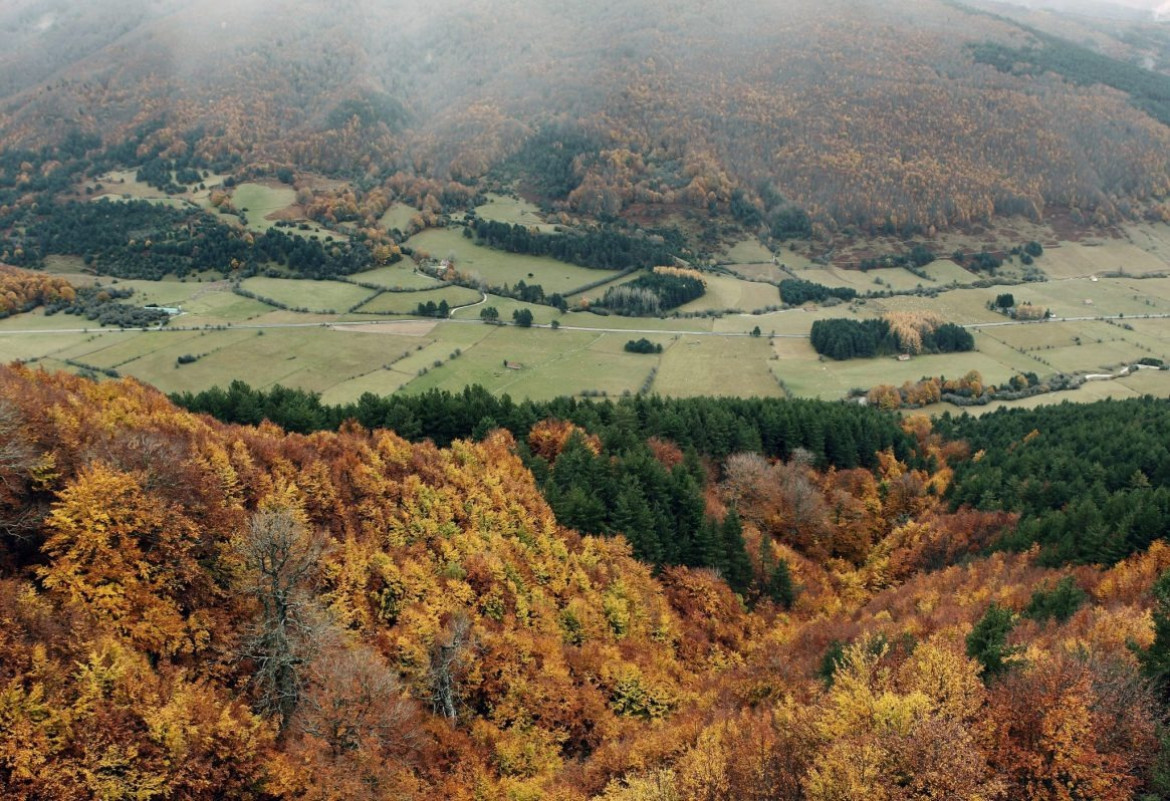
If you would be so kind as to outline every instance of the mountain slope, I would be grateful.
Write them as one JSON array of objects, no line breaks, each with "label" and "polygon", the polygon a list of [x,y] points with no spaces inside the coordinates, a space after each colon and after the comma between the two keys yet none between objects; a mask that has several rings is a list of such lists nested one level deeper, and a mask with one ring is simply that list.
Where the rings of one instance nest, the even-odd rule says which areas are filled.
[{"label": "mountain slope", "polygon": [[749,611],[714,572],[671,568],[653,576],[621,539],[582,537],[557,525],[505,431],[443,450],[346,423],[340,432],[290,436],[274,426],[232,427],[184,412],[132,380],[101,384],[9,366],[0,370],[0,783],[5,798],[526,798],[583,799],[929,797],[1049,799],[1049,786],[1092,788],[1071,797],[1122,799],[1166,786],[1157,733],[1159,703],[1139,666],[1164,652],[1165,600],[1150,613],[1150,589],[1170,564],[1170,550],[1161,541],[1110,569],[1044,570],[1032,553],[979,557],[977,552],[1012,520],[1001,513],[945,512],[937,502],[964,447],[940,442],[919,419],[907,425],[938,471],[912,470],[885,452],[877,469],[816,472],[798,458],[782,464],[744,453],[727,460],[725,481],[704,493],[706,504],[738,503],[752,543],[791,564],[788,609],[765,601]]},{"label": "mountain slope", "polygon": [[[544,152],[525,151],[519,173],[551,201],[587,214],[677,205],[728,209],[736,189],[760,217],[771,223],[785,208],[802,208],[827,230],[850,226],[909,230],[965,224],[999,214],[1042,216],[1047,206],[1070,207],[1100,221],[1138,213],[1170,191],[1170,130],[1131,105],[1125,95],[1098,83],[1076,86],[1051,73],[1010,73],[976,63],[971,47],[989,41],[1019,48],[1033,37],[1015,24],[944,2],[745,4],[642,2],[583,7],[488,0],[467,4],[315,4],[283,0],[263,7],[232,2],[159,7],[113,43],[77,50],[78,59],[35,88],[20,80],[10,89],[0,128],[7,143],[38,142],[48,130],[76,125],[114,141],[147,121],[166,119],[165,137],[200,128],[198,149],[210,157],[238,153],[246,164],[280,162],[378,182],[397,170],[472,183],[507,161],[527,141],[564,152],[566,179],[552,191],[531,165],[549,163]],[[26,27],[19,52],[55,32]]]}]

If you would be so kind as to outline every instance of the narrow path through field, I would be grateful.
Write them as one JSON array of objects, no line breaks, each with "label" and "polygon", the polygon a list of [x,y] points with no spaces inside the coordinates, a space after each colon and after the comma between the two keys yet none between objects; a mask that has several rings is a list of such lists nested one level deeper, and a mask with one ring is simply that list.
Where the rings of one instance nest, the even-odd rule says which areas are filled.
[{"label": "narrow path through field", "polygon": [[455,313],[456,312],[465,309],[472,308],[486,303],[488,297],[487,293],[479,289],[481,296],[480,300],[474,303],[467,304],[451,307],[449,311],[449,315],[452,319]]}]

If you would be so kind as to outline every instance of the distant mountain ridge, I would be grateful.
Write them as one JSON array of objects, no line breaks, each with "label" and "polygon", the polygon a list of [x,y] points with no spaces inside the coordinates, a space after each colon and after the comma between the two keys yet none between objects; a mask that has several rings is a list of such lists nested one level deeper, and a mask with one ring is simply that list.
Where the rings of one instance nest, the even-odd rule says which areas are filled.
[{"label": "distant mountain ridge", "polygon": [[[1102,81],[1073,83],[1051,72],[998,70],[975,61],[972,49],[988,41],[1011,49],[1043,46],[1021,26],[942,1],[875,3],[672,2],[657,0],[574,8],[548,2],[367,3],[350,0],[329,5],[287,0],[267,4],[128,0],[75,9],[70,4],[26,0],[0,14],[0,143],[29,146],[77,128],[114,144],[149,122],[176,140],[197,129],[196,148],[212,157],[235,153],[244,165],[284,165],[362,181],[360,192],[398,172],[473,185],[511,162],[508,174],[554,207],[591,216],[680,207],[734,213],[746,227],[773,227],[795,209],[807,214],[815,233],[850,229],[908,232],[964,225],[1011,213],[1040,219],[1049,207],[1071,208],[1088,223],[1167,213],[1161,203],[1170,189],[1170,131]],[[536,167],[558,170],[556,192]]]}]

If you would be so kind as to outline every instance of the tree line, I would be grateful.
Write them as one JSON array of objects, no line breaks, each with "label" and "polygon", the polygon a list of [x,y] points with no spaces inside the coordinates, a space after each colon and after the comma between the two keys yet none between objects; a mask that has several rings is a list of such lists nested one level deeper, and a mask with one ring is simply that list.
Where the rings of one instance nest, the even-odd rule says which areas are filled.
[{"label": "tree line", "polygon": [[508,252],[551,257],[557,260],[589,268],[617,270],[673,264],[675,256],[685,252],[685,244],[681,234],[673,229],[658,231],[646,236],[634,236],[609,227],[593,230],[558,233],[544,233],[525,226],[475,218],[467,229],[479,244]]},{"label": "tree line", "polygon": [[795,306],[810,302],[822,303],[829,298],[835,298],[845,301],[851,301],[857,297],[857,291],[849,287],[829,287],[813,282],[801,279],[785,279],[780,282],[779,287],[781,298],[784,303]]},{"label": "tree line", "polygon": [[256,425],[266,419],[296,433],[337,429],[349,418],[368,428],[387,428],[412,441],[431,440],[443,448],[457,439],[479,439],[495,427],[509,429],[519,440],[525,438],[538,421],[551,418],[568,421],[601,438],[606,445],[619,447],[655,436],[719,461],[740,451],[758,452],[771,458],[788,459],[798,450],[810,453],[817,464],[840,467],[874,466],[878,450],[892,448],[899,459],[910,458],[913,442],[890,414],[853,405],[801,399],[738,398],[667,398],[652,396],[597,400],[562,397],[551,401],[514,400],[507,394],[497,397],[478,384],[456,393],[435,389],[417,395],[364,393],[356,402],[339,405],[323,404],[317,394],[279,385],[263,391],[236,379],[227,387],[173,395],[172,399],[183,408],[212,415],[221,421]]}]

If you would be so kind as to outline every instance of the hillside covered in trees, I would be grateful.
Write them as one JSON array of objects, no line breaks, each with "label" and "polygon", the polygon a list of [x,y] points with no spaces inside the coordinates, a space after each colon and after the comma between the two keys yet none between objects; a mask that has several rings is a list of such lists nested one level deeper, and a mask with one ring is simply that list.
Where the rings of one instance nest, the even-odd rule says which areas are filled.
[{"label": "hillside covered in trees", "polygon": [[[532,425],[512,431],[484,424],[470,440],[434,432],[445,447],[342,420],[335,432],[287,433],[272,423],[240,427],[191,414],[135,381],[94,382],[10,366],[0,370],[0,784],[5,798],[186,798],[717,799],[964,798],[1015,799],[1164,797],[1169,785],[1161,734],[1170,613],[1164,581],[1170,550],[1159,538],[1077,566],[1016,546],[1011,536],[1042,500],[963,503],[965,488],[985,462],[1007,473],[1014,453],[1037,443],[1056,461],[1062,439],[1046,440],[1050,409],[956,424],[981,449],[939,435],[926,420],[852,409],[855,421],[898,433],[857,467],[803,446],[821,412],[826,430],[838,405],[674,402],[526,407]],[[696,564],[637,561],[617,522],[591,535],[571,529],[556,512],[556,472],[632,464],[640,448],[689,489],[670,502],[692,506],[719,534],[703,546],[738,541],[741,555]],[[697,415],[750,425],[779,413],[798,424],[770,445],[652,436],[637,423]],[[1165,479],[1156,453],[1137,466],[1155,487]],[[447,414],[482,398],[433,398]],[[1165,417],[1164,404],[1146,400],[1142,420]],[[268,395],[235,388],[235,396],[267,404]],[[623,493],[639,486],[636,470],[621,478]],[[544,463],[552,484],[528,468]],[[1034,422],[1045,434],[1016,436]]]},{"label": "hillside covered in trees", "polygon": [[558,210],[604,220],[622,216],[652,219],[680,209],[727,214],[747,229],[781,239],[854,230],[912,233],[982,222],[998,214],[1040,218],[1056,207],[1087,224],[1145,215],[1163,217],[1170,184],[1170,131],[1165,123],[1170,76],[1140,65],[1158,31],[1138,23],[1096,29],[1093,48],[953,1],[673,3],[653,0],[565,8],[563,3],[491,1],[427,3],[189,2],[132,3],[121,0],[73,9],[19,1],[1,11],[0,143],[9,151],[72,139],[94,152],[131,146],[119,160],[168,192],[212,172],[295,178],[307,170],[349,181],[344,189],[298,186],[306,206],[325,220],[353,220],[371,228],[394,197],[450,211],[490,180],[509,181]]}]

